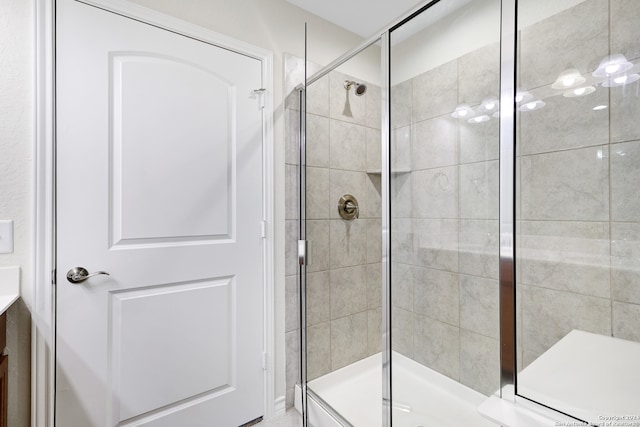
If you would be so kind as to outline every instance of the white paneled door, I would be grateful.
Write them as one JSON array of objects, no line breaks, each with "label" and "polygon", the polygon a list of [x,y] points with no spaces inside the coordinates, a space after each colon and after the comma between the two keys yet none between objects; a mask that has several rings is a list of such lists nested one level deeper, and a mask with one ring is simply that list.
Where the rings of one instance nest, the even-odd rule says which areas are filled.
[{"label": "white paneled door", "polygon": [[57,0],[57,79],[57,248],[56,423],[59,427],[127,426],[180,427],[236,427],[263,415],[264,401],[263,341],[264,329],[262,115],[260,100],[252,91],[262,87],[262,66],[259,60],[73,0]]}]

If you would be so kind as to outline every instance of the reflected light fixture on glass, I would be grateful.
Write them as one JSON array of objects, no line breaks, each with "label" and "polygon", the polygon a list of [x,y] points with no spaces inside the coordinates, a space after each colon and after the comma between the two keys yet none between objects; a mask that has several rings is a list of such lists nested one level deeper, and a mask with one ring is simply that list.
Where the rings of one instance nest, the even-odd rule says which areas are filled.
[{"label": "reflected light fixture on glass", "polygon": [[468,122],[473,124],[485,122],[490,120],[490,117],[487,115],[481,115],[469,119]]},{"label": "reflected light fixture on glass", "polygon": [[489,98],[485,98],[482,102],[480,106],[478,107],[478,111],[483,112],[487,112],[487,113],[495,111],[497,111],[499,107],[499,102],[497,98],[493,97]]},{"label": "reflected light fixture on glass", "polygon": [[565,89],[576,86],[580,85],[587,80],[581,75],[577,69],[573,68],[564,71],[560,74],[556,81],[552,84],[552,88],[557,89]]},{"label": "reflected light fixture on glass", "polygon": [[471,108],[468,104],[461,104],[456,107],[455,111],[450,115],[455,118],[468,118],[473,116],[474,114],[473,110]]},{"label": "reflected light fixture on glass", "polygon": [[585,87],[581,87],[569,90],[564,92],[563,95],[565,97],[579,97],[588,95],[594,93],[597,89],[593,86],[587,86]]},{"label": "reflected light fixture on glass", "polygon": [[592,110],[596,111],[600,111],[605,109],[609,107],[606,105],[599,105],[592,108],[594,109]]},{"label": "reflected light fixture on glass", "polygon": [[542,108],[547,104],[541,100],[534,100],[525,103],[521,105],[518,109],[519,111],[524,112],[532,111],[537,110]]},{"label": "reflected light fixture on glass", "polygon": [[603,87],[618,87],[626,85],[634,82],[640,79],[640,74],[631,74],[629,75],[625,74],[620,76],[611,77],[607,80],[605,80],[602,84]]},{"label": "reflected light fixture on glass", "polygon": [[633,64],[627,60],[625,56],[621,54],[616,54],[603,58],[596,70],[591,74],[595,77],[600,77],[600,78],[612,76],[623,73],[633,67]]},{"label": "reflected light fixture on glass", "polygon": [[532,99],[533,97],[529,92],[525,91],[518,91],[515,96],[515,99],[516,103],[521,103],[526,102]]}]

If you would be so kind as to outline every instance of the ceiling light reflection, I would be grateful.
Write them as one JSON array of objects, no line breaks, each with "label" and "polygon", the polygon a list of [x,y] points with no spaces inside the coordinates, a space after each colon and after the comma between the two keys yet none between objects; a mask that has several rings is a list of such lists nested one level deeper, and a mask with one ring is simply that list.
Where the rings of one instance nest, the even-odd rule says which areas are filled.
[{"label": "ceiling light reflection", "polygon": [[482,115],[480,116],[474,117],[468,120],[469,123],[478,123],[485,122],[490,120],[490,117],[487,115]]},{"label": "ceiling light reflection", "polygon": [[564,89],[584,83],[586,80],[580,73],[577,69],[573,68],[564,71],[560,74],[556,81],[552,84],[552,88],[557,89]]},{"label": "ceiling light reflection", "polygon": [[461,104],[456,107],[455,111],[450,115],[455,118],[462,118],[471,117],[475,114],[471,108],[468,104]]},{"label": "ceiling light reflection", "polygon": [[595,77],[607,77],[622,73],[628,70],[633,67],[633,64],[627,60],[625,56],[621,54],[613,54],[615,55],[608,56],[602,59],[598,67],[592,74]]},{"label": "ceiling light reflection", "polygon": [[569,90],[563,93],[564,98],[565,97],[576,97],[585,96],[595,92],[596,90],[597,89],[593,86],[587,86],[585,87],[581,87]]},{"label": "ceiling light reflection", "polygon": [[640,79],[640,74],[628,74],[630,75],[625,74],[605,80],[602,84],[603,87],[618,87],[626,85],[634,82]]},{"label": "ceiling light reflection", "polygon": [[522,105],[518,108],[519,111],[524,112],[532,111],[537,110],[542,108],[547,104],[541,100],[535,100],[526,103]]}]

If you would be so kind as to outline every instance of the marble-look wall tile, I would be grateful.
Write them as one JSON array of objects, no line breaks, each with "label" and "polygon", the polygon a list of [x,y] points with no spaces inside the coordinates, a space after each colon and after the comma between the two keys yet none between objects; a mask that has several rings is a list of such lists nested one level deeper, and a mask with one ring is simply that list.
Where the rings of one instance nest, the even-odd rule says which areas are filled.
[{"label": "marble-look wall tile", "polygon": [[329,72],[330,84],[329,88],[330,96],[330,118],[362,125],[366,125],[367,102],[367,95],[359,96],[355,96],[355,87],[352,86],[350,90],[346,90],[344,85],[345,81],[351,81],[362,82],[358,78],[336,71]]},{"label": "marble-look wall tile", "polygon": [[495,160],[485,162],[466,164],[459,167],[460,179],[460,193],[459,195],[460,217],[468,219],[498,219],[499,211],[499,162]]},{"label": "marble-look wall tile", "polygon": [[366,188],[365,199],[365,203],[360,205],[360,218],[381,218],[382,208],[382,200],[381,195],[382,189],[381,174],[367,174],[367,179],[365,182]]},{"label": "marble-look wall tile", "polygon": [[329,214],[331,218],[340,218],[337,207],[340,198],[346,194],[351,194],[357,199],[360,205],[366,205],[367,183],[368,178],[365,172],[339,170],[333,169],[330,172],[330,197],[328,205],[329,207]]},{"label": "marble-look wall tile", "polygon": [[499,255],[499,241],[498,237],[499,229],[499,224],[498,220],[460,220],[459,227],[459,265],[460,273],[490,278],[498,279]]},{"label": "marble-look wall tile", "polygon": [[308,272],[306,276],[306,313],[307,325],[311,326],[331,320],[331,296],[330,271],[321,271],[319,272]]},{"label": "marble-look wall tile", "polygon": [[392,251],[394,261],[409,264],[413,264],[414,252],[414,237],[412,220],[409,218],[396,218],[391,225],[391,253]]},{"label": "marble-look wall tile", "polygon": [[609,223],[597,222],[582,222],[522,221],[519,225],[518,237],[519,260],[522,270],[520,277],[521,282],[525,284],[607,298],[610,298],[610,240]]},{"label": "marble-look wall tile", "polygon": [[381,351],[382,345],[382,333],[381,329],[382,321],[382,308],[376,308],[378,309],[369,310],[367,311],[368,321],[368,326],[367,330],[368,338],[368,345],[367,356],[372,355]]},{"label": "marble-look wall tile", "polygon": [[430,268],[457,272],[459,268],[458,233],[458,220],[442,219],[413,219],[413,229],[414,233],[413,244],[414,264],[420,266]]},{"label": "marble-look wall tile", "polygon": [[286,372],[286,383],[288,387],[294,387],[297,382],[298,384],[300,377],[300,340],[299,329],[285,334],[286,356],[285,366]]},{"label": "marble-look wall tile", "polygon": [[640,58],[640,43],[637,42],[640,40],[640,28],[637,23],[640,18],[640,2],[633,0],[610,0],[610,13],[611,49],[612,53],[621,53],[631,60]]},{"label": "marble-look wall tile", "polygon": [[285,220],[285,275],[287,276],[296,275],[298,270],[297,267],[297,242],[299,238],[299,228],[297,220]]},{"label": "marble-look wall tile", "polygon": [[309,381],[331,372],[331,354],[332,350],[331,333],[331,325],[329,321],[325,323],[319,324],[307,327],[307,377]]},{"label": "marble-look wall tile", "polygon": [[[307,266],[307,272],[311,272],[328,270],[330,265],[330,220],[307,220],[306,224],[310,263]],[[297,271],[297,255],[296,257],[297,245],[294,249],[293,258],[287,258],[287,268],[292,261],[294,269]],[[298,231],[297,229],[298,225],[296,221],[296,237]]]},{"label": "marble-look wall tile", "polygon": [[368,336],[367,332],[368,322],[368,313],[365,311],[356,314],[331,321],[331,369],[335,370],[348,365],[367,356],[368,344]]},{"label": "marble-look wall tile", "polygon": [[499,120],[493,119],[488,121],[479,123],[469,123],[463,120],[458,120],[459,138],[460,163],[468,163],[480,161],[499,159]]},{"label": "marble-look wall tile", "polygon": [[613,336],[624,339],[634,341],[640,343],[640,305],[623,303],[617,302],[613,302]]},{"label": "marble-look wall tile", "polygon": [[495,339],[499,339],[499,285],[498,280],[464,275],[460,275],[460,327]]},{"label": "marble-look wall tile", "polygon": [[[635,141],[626,143],[614,144],[611,145],[611,214],[613,221],[627,221],[640,222],[640,195],[638,192],[637,186],[640,181],[640,141]],[[636,124],[639,129],[640,125]]]},{"label": "marble-look wall tile", "polygon": [[379,261],[378,263],[370,264],[366,265],[367,283],[367,305],[368,309],[374,309],[382,306],[382,265]]},{"label": "marble-look wall tile", "polygon": [[460,332],[460,382],[488,396],[494,394],[500,387],[499,381],[500,377],[500,349],[498,340],[481,335],[462,329]]},{"label": "marble-look wall tile", "polygon": [[381,126],[381,109],[382,105],[381,98],[381,90],[380,86],[367,83],[367,92],[361,97],[365,98],[366,108],[366,121],[365,123],[367,127],[380,130]]},{"label": "marble-look wall tile", "polygon": [[298,165],[299,163],[300,119],[300,115],[299,111],[287,108],[285,111],[285,127],[286,131],[285,136],[285,163],[287,164]]},{"label": "marble-look wall tile", "polygon": [[[306,119],[306,162],[307,166],[311,166],[327,168],[330,166],[330,119],[312,114],[307,114]],[[296,153],[298,151],[296,147]]]},{"label": "marble-look wall tile", "polygon": [[366,253],[367,263],[374,263],[381,262],[382,256],[382,229],[381,218],[371,219],[366,220]]},{"label": "marble-look wall tile", "polygon": [[430,169],[438,167],[449,166],[454,165],[458,163],[458,143],[457,120],[449,116],[442,116],[416,123],[414,126],[413,136],[411,146],[412,170]]},{"label": "marble-look wall tile", "polygon": [[299,328],[300,327],[299,292],[299,277],[295,275],[293,276],[287,276],[285,279],[285,332],[290,332]]},{"label": "marble-look wall tile", "polygon": [[[285,219],[298,219],[299,215],[299,196],[298,198],[299,190],[299,167],[296,165],[285,164]],[[326,193],[328,198],[328,184]]]},{"label": "marble-look wall tile", "polygon": [[450,167],[433,169],[418,171],[412,173],[412,184],[413,186],[412,197],[413,218],[457,218],[458,214],[458,167],[454,166]]},{"label": "marble-look wall tile", "polygon": [[391,171],[394,172],[410,172],[412,160],[411,145],[412,133],[410,125],[391,130],[390,142],[391,148],[390,152],[391,159],[390,157]]},{"label": "marble-look wall tile", "polygon": [[391,294],[392,298],[392,306],[400,308],[409,311],[413,311],[414,303],[414,286],[413,267],[406,264],[396,262],[392,262],[391,271],[391,282],[392,290]]},{"label": "marble-look wall tile", "polygon": [[617,301],[640,304],[640,224],[636,223],[611,223],[611,284],[612,298]]},{"label": "marble-look wall tile", "polygon": [[577,97],[552,96],[545,99],[546,104],[543,108],[528,112],[522,112],[519,116],[519,140],[520,154],[524,155],[607,144],[609,140],[609,123],[608,116],[592,109],[595,105],[607,105],[609,98],[609,89],[599,86],[595,93],[587,96]]},{"label": "marble-look wall tile", "polygon": [[363,126],[332,119],[330,123],[330,168],[337,169],[359,171],[364,171],[366,168],[366,128]]},{"label": "marble-look wall tile", "polygon": [[413,79],[411,79],[393,86],[391,90],[391,128],[394,129],[401,127],[406,126],[411,124],[412,112],[413,86]]},{"label": "marble-look wall tile", "polygon": [[640,115],[640,81],[635,82],[621,87],[615,87],[610,89],[610,116],[611,126],[610,133],[612,142],[621,142],[640,139],[640,128],[637,119]]},{"label": "marble-look wall tile", "polygon": [[306,217],[310,219],[328,219],[330,216],[330,170],[325,168],[306,167],[306,188],[305,192],[306,200]]},{"label": "marble-look wall tile", "polygon": [[392,326],[392,350],[402,354],[410,358],[414,358],[414,336],[413,315],[411,311],[407,311],[399,308],[393,307],[392,310]]},{"label": "marble-look wall tile", "polygon": [[400,174],[393,174],[390,181],[391,193],[391,206],[392,218],[410,218],[411,216],[413,203],[412,200],[412,175],[409,173],[404,173]]},{"label": "marble-look wall tile", "polygon": [[381,141],[381,131],[377,129],[366,128],[365,136],[366,142],[366,172],[377,172],[381,171],[382,164],[381,155],[382,144]]},{"label": "marble-look wall tile", "polygon": [[601,146],[522,157],[521,162],[521,199],[522,207],[521,218],[535,220],[576,220],[605,221],[609,219],[609,159],[608,146]]},{"label": "marble-look wall tile", "polygon": [[458,283],[458,274],[445,271],[430,269],[419,267],[413,267],[414,285],[414,312],[433,319],[453,325],[459,325],[460,313],[460,291]]},{"label": "marble-look wall tile", "polygon": [[[493,43],[489,45],[473,51],[458,58],[458,82],[459,90],[458,98],[459,103],[464,103],[472,105],[479,105],[484,99],[493,98],[498,99],[500,94],[499,92],[500,74],[500,47],[499,43]],[[500,24],[500,13],[499,8],[494,8],[495,12],[492,16],[494,20],[493,24],[490,22],[485,22],[486,28],[495,28],[495,39],[498,40],[500,36],[499,32]]]},{"label": "marble-look wall tile", "polygon": [[415,123],[431,118],[443,115],[449,115],[454,111],[458,103],[457,98],[457,61],[454,60],[437,67],[418,76],[413,79],[413,93],[412,122]]},{"label": "marble-look wall tile", "polygon": [[457,381],[459,379],[460,365],[460,328],[416,314],[414,317],[414,360],[427,366]]},{"label": "marble-look wall tile", "polygon": [[576,68],[582,73],[591,73],[597,66],[602,58],[608,54],[609,50],[608,17],[608,2],[599,0],[588,0],[580,4],[536,23],[522,30],[520,37],[520,83],[525,88],[533,88],[543,85],[553,83],[561,72],[570,68]]},{"label": "marble-look wall tile", "polygon": [[307,113],[313,114],[324,117],[330,117],[329,98],[329,75],[326,75],[318,80],[307,86],[306,101]]},{"label": "marble-look wall tile", "polygon": [[522,341],[524,353],[524,362],[526,366],[551,347],[573,329],[608,335],[612,334],[611,315],[611,300],[553,290],[521,285],[520,290],[522,294]]},{"label": "marble-look wall tile", "polygon": [[357,219],[353,221],[340,220],[331,220],[330,225],[330,265],[331,269],[365,264],[367,255],[366,246],[367,239],[366,224],[364,220]]},{"label": "marble-look wall tile", "polygon": [[360,265],[353,267],[334,269],[330,270],[330,294],[331,320],[343,317],[366,310],[367,306],[367,296],[366,265]]}]

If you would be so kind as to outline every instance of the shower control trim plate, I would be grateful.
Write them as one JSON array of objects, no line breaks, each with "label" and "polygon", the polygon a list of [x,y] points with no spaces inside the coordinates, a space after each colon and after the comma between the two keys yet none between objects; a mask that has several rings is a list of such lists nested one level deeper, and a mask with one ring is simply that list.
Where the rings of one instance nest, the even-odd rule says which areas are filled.
[{"label": "shower control trim plate", "polygon": [[338,212],[341,217],[346,220],[353,220],[359,217],[359,207],[357,199],[353,196],[349,194],[345,194],[339,199],[338,208]]}]

